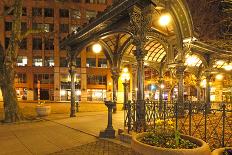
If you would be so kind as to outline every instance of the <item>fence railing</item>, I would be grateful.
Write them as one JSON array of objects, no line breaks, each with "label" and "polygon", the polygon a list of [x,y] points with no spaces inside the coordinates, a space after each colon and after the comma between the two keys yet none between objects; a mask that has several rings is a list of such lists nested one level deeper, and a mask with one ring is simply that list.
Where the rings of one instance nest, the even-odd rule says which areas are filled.
[{"label": "fence railing", "polygon": [[216,103],[219,104],[215,106],[208,105],[203,102],[197,102],[187,101],[182,105],[180,105],[176,102],[170,102],[164,101],[161,103],[157,101],[151,101],[147,100],[145,103],[145,122],[144,126],[138,125],[137,115],[136,111],[136,102],[128,102],[125,107],[125,112],[124,125],[128,132],[132,131],[139,132],[156,130],[156,121],[159,120],[170,120],[175,123],[175,128],[179,130],[181,133],[199,138],[209,143],[212,148],[217,148],[232,145],[232,114],[231,103]]}]

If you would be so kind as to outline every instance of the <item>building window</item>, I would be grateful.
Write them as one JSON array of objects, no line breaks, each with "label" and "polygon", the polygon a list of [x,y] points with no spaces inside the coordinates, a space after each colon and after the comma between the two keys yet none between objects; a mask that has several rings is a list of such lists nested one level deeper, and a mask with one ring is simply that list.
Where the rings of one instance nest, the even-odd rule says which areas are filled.
[{"label": "building window", "polygon": [[52,57],[45,57],[44,64],[44,66],[49,67],[53,67],[54,65],[54,58]]},{"label": "building window", "polygon": [[42,8],[32,8],[32,16],[42,16]]},{"label": "building window", "polygon": [[26,22],[22,22],[21,25],[21,30],[22,32],[26,32],[27,30],[27,23]]},{"label": "building window", "polygon": [[26,83],[27,82],[27,78],[25,73],[17,73],[15,76],[15,81],[14,79],[15,83]]},{"label": "building window", "polygon": [[12,22],[5,22],[5,31],[11,31],[12,29]]},{"label": "building window", "polygon": [[43,59],[40,57],[33,57],[33,66],[38,66],[36,67],[40,66],[43,66]]},{"label": "building window", "polygon": [[42,50],[42,38],[33,38],[33,50]]},{"label": "building window", "polygon": [[67,67],[68,65],[67,59],[65,58],[60,58],[60,67]]},{"label": "building window", "polygon": [[5,6],[4,9],[5,12],[8,12],[8,15],[13,15],[14,10],[7,6]]},{"label": "building window", "polygon": [[98,0],[98,4],[106,4],[106,0]]},{"label": "building window", "polygon": [[107,59],[99,58],[98,61],[98,67],[103,68],[107,68]]},{"label": "building window", "polygon": [[87,92],[87,101],[104,101],[106,98],[106,90],[102,89],[104,90],[100,89],[88,89]]},{"label": "building window", "polygon": [[96,75],[87,75],[87,84],[94,85],[106,85],[107,81],[107,77],[106,76]]},{"label": "building window", "polygon": [[54,74],[34,74],[34,83],[38,83],[39,80],[41,84],[49,84],[54,83]]},{"label": "building window", "polygon": [[86,13],[86,17],[87,19],[94,18],[96,17],[97,13],[96,11],[87,10]]},{"label": "building window", "polygon": [[79,28],[79,26],[73,25],[71,27],[71,32],[72,32],[76,33],[78,28]]},{"label": "building window", "polygon": [[33,29],[40,30],[44,30],[46,32],[53,32],[54,30],[54,24],[52,24],[46,23],[48,24],[44,23],[46,24],[38,23],[33,23],[32,26]]},{"label": "building window", "polygon": [[27,8],[23,7],[22,10],[22,16],[27,16]]},{"label": "building window", "polygon": [[45,39],[44,48],[46,50],[54,50],[54,39]]},{"label": "building window", "polygon": [[81,68],[81,58],[76,58],[76,66],[77,68]]},{"label": "building window", "polygon": [[32,28],[36,30],[42,30],[44,27],[45,26],[41,23],[32,23]]},{"label": "building window", "polygon": [[28,62],[27,56],[18,56],[17,59],[17,66],[27,66],[27,60]]},{"label": "building window", "polygon": [[71,18],[74,19],[80,19],[81,18],[81,14],[80,10],[75,9],[74,11],[74,8],[71,12]]},{"label": "building window", "polygon": [[85,3],[94,3],[94,0],[85,0]]},{"label": "building window", "polygon": [[94,58],[87,58],[86,61],[86,67],[96,67],[96,59]]},{"label": "building window", "polygon": [[44,11],[44,16],[47,17],[54,17],[54,10],[51,8],[45,8]]},{"label": "building window", "polygon": [[69,33],[69,24],[60,24],[60,32],[65,33]]},{"label": "building window", "polygon": [[60,9],[59,11],[60,17],[67,18],[69,17],[69,10],[67,9]]},{"label": "building window", "polygon": [[72,2],[77,3],[81,3],[81,0],[72,0]]},{"label": "building window", "polygon": [[20,42],[19,47],[21,49],[22,49],[26,50],[27,48],[27,38],[25,38]]},{"label": "building window", "polygon": [[46,23],[48,24],[43,24],[44,31],[47,32],[53,32],[54,30],[54,24],[52,24]]},{"label": "building window", "polygon": [[10,41],[10,39],[11,38],[7,37],[5,39],[5,49],[7,49],[9,45]]}]

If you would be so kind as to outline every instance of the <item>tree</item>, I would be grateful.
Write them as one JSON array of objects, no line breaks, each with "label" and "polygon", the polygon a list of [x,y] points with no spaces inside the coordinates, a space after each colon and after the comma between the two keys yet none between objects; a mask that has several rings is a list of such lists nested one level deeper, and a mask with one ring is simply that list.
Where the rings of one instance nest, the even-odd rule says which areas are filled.
[{"label": "tree", "polygon": [[[5,18],[3,17],[12,11],[13,11],[13,15],[12,28],[11,35],[8,47],[4,47],[2,43],[0,41],[0,86],[2,93],[4,105],[4,113],[5,115],[4,122],[14,122],[19,121],[24,118],[23,117],[22,113],[20,111],[17,98],[14,82],[15,74],[15,68],[17,60],[18,48],[22,40],[28,36],[30,34],[43,32],[43,30],[28,30],[25,32],[21,32],[21,24],[22,8],[23,0],[14,0],[13,6],[12,6],[7,10],[3,12],[1,17],[0,18]],[[3,5],[7,2],[2,1]]]}]

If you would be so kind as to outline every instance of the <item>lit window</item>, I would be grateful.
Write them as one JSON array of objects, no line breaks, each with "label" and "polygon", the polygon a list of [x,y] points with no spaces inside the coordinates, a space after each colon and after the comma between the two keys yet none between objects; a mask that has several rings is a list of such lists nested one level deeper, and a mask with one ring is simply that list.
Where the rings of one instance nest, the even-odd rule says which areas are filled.
[{"label": "lit window", "polygon": [[43,59],[40,57],[34,57],[33,60],[33,66],[43,66]]},{"label": "lit window", "polygon": [[27,56],[18,56],[17,59],[17,66],[27,66],[27,60],[28,62]]},{"label": "lit window", "polygon": [[86,13],[86,17],[87,19],[94,18],[96,17],[97,13],[96,11],[87,10]]},{"label": "lit window", "polygon": [[80,19],[81,18],[81,14],[80,10],[75,9],[74,11],[74,8],[71,12],[71,17],[74,19]]},{"label": "lit window", "polygon": [[55,66],[54,65],[54,58],[50,57],[45,57],[44,64],[44,66],[49,67]]}]

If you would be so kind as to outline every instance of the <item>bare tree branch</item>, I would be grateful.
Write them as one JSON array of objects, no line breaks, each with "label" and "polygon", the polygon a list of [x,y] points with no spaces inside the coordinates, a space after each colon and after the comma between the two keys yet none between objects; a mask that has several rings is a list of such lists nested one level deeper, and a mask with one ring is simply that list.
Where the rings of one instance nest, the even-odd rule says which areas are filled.
[{"label": "bare tree branch", "polygon": [[31,34],[35,34],[46,33],[45,29],[28,29],[27,31],[21,34],[19,40],[20,42]]}]

